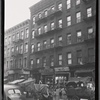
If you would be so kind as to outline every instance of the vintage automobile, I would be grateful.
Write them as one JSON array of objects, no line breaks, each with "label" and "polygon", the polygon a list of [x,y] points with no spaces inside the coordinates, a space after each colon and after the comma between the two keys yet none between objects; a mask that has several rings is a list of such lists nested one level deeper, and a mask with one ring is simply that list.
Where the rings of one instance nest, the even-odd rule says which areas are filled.
[{"label": "vintage automobile", "polygon": [[15,85],[4,84],[4,91],[3,100],[26,100],[26,99],[25,95],[24,95],[22,90],[19,86]]},{"label": "vintage automobile", "polygon": [[77,78],[76,77],[69,79],[69,80],[66,85],[66,90],[65,88],[66,91],[66,95],[67,93],[68,100],[95,100],[95,87],[93,82],[91,78],[91,77]]}]

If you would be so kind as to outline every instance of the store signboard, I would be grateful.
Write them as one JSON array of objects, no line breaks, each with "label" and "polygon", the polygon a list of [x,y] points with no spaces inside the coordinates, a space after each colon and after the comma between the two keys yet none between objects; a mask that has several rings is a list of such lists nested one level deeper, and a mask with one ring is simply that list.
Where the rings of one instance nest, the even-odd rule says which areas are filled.
[{"label": "store signboard", "polygon": [[59,68],[55,68],[56,73],[57,72],[62,71],[69,71],[69,67],[57,67]]}]

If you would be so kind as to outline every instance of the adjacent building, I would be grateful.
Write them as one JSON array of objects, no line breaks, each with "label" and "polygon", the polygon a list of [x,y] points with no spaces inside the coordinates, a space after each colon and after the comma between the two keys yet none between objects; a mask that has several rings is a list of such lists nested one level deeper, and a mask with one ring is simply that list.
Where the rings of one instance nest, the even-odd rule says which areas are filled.
[{"label": "adjacent building", "polygon": [[49,82],[51,84],[67,80],[71,77],[77,76],[78,77],[82,77],[89,76],[93,78],[94,80],[95,64],[95,46],[96,26],[96,0],[41,0],[41,1],[34,5],[30,7],[30,25],[29,44],[28,65],[31,69],[31,75],[35,78],[37,83],[41,80],[45,83]]},{"label": "adjacent building", "polygon": [[25,76],[27,78],[30,74],[30,70],[29,72],[30,68],[27,65],[28,48],[29,30],[29,26],[30,20],[28,20],[30,19],[26,20],[11,28],[7,30],[6,30],[4,38],[5,38],[4,49],[4,74],[6,78],[7,76],[10,81],[16,79],[20,78],[21,76]]}]

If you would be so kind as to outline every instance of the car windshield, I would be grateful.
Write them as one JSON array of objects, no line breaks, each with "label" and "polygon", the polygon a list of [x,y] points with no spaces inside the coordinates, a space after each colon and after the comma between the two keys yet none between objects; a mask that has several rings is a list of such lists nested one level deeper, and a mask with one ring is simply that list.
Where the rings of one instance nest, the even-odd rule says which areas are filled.
[{"label": "car windshield", "polygon": [[12,89],[8,90],[8,92],[9,95],[17,94],[21,95],[21,91],[18,89]]}]

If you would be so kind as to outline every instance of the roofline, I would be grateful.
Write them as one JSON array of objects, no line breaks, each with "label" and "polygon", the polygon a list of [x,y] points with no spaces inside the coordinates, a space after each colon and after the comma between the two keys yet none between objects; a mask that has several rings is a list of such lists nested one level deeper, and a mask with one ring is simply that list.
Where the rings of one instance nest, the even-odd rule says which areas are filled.
[{"label": "roofline", "polygon": [[28,20],[25,20],[21,22],[18,24],[17,24],[10,28],[5,31],[5,33],[6,33],[17,26],[24,23],[28,21],[30,21],[30,19],[26,19]]}]

